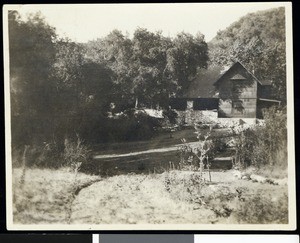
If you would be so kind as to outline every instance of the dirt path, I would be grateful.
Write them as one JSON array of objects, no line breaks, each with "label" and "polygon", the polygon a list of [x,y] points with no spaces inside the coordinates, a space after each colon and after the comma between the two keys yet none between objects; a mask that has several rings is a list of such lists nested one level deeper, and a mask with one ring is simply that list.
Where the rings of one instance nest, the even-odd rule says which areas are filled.
[{"label": "dirt path", "polygon": [[206,223],[210,223],[209,219],[214,215],[209,209],[195,210],[194,205],[187,202],[182,202],[171,197],[169,193],[165,190],[163,181],[164,177],[161,175],[139,175],[127,176],[123,175],[109,178],[106,180],[98,182],[83,190],[79,193],[74,202],[72,218],[70,223],[107,224],[115,223],[118,224],[146,224],[150,223],[154,224],[175,223],[194,223],[199,222]]},{"label": "dirt path", "polygon": [[[222,204],[216,203],[215,197],[229,202],[227,207],[237,209],[242,202],[235,200],[237,196],[237,191],[251,202],[250,197],[259,194],[265,195],[268,201],[277,200],[278,195],[282,195],[287,189],[286,185],[277,186],[269,184],[255,183],[248,180],[240,180],[235,177],[235,171],[217,172],[212,172],[212,177],[213,183],[201,189],[201,193],[204,199],[205,205],[200,204],[196,201],[190,199],[197,199],[194,194],[198,191],[189,183],[189,188],[193,191],[192,195],[186,188],[185,181],[196,172],[184,171],[174,171],[169,173],[142,175],[123,175],[110,177],[95,183],[88,187],[80,191],[73,203],[72,211],[71,224],[184,224],[189,223],[193,224],[228,223],[238,223],[235,213],[229,219],[227,215],[222,217],[216,216],[215,212],[224,212]],[[177,181],[179,184],[168,184],[166,178],[172,179],[173,183]],[[204,172],[203,177],[208,179],[208,174]],[[166,190],[166,185],[171,186]]]},{"label": "dirt path", "polygon": [[[97,159],[102,159],[115,158],[128,157],[140,155],[145,154],[157,153],[161,153],[173,151],[177,151],[182,144],[178,144],[173,146],[164,148],[152,149],[137,152],[133,152],[121,154],[112,154],[100,155],[96,155],[92,158]],[[187,143],[191,146],[195,145],[198,142],[190,142],[192,143]]]}]

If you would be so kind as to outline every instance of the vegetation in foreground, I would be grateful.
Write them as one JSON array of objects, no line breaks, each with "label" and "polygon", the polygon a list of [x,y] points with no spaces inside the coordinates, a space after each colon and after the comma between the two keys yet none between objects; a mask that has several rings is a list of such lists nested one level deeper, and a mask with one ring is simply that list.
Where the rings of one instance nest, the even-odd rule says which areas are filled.
[{"label": "vegetation in foreground", "polygon": [[20,186],[21,169],[13,169],[13,197],[14,223],[31,224],[38,224],[69,223],[74,224],[78,223],[97,224],[124,223],[128,224],[147,223],[158,224],[171,223],[186,223],[201,224],[224,223],[258,224],[271,223],[283,224],[288,223],[288,207],[287,186],[284,182],[277,185],[266,183],[262,183],[239,179],[234,176],[234,171],[218,172],[211,172],[212,182],[208,183],[208,174],[203,172],[202,179],[199,172],[181,171],[171,171],[160,174],[138,175],[132,174],[103,178],[78,173],[76,184],[81,185],[89,185],[74,193],[74,173],[66,170],[28,169],[24,182]]}]

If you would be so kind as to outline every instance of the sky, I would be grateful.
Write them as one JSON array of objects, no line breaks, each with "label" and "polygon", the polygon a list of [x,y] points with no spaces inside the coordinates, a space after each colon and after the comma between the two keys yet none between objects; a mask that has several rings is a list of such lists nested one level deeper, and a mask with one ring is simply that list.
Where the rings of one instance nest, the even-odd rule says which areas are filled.
[{"label": "sky", "polygon": [[210,41],[216,34],[218,30],[223,30],[241,17],[249,13],[281,6],[285,3],[259,3],[175,3],[153,4],[82,4],[47,5],[45,4],[35,5],[25,5],[13,6],[12,9],[16,9],[24,17],[29,13],[40,11],[50,25],[56,28],[57,34],[62,37],[69,37],[72,41],[85,42],[106,36],[114,29],[118,29],[132,37],[134,30],[138,27],[146,28],[150,31],[162,31],[162,35],[173,37],[178,33],[184,31],[194,35],[199,32],[205,35],[205,40]]}]

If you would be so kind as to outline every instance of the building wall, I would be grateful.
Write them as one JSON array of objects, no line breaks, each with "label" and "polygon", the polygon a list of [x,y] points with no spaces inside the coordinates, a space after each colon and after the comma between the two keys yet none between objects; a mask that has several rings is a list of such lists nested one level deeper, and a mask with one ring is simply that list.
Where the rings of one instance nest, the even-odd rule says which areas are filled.
[{"label": "building wall", "polygon": [[[219,93],[220,100],[219,101],[219,117],[238,118],[256,118],[257,93],[257,82],[243,67],[238,66],[233,69],[228,71],[220,81],[217,86]],[[241,80],[235,80],[231,78],[237,74],[241,75],[246,78]]]},{"label": "building wall", "polygon": [[[257,98],[257,81],[253,79],[252,75],[251,75],[243,68],[239,66],[235,68],[230,70],[223,76],[222,80],[218,83],[217,88],[219,92],[219,97],[222,99],[226,99],[231,98],[229,99],[244,98]],[[246,78],[245,80],[232,80],[231,78],[235,76],[236,74],[240,74]],[[234,89],[234,83],[238,83],[240,84],[240,88],[238,90]]]},{"label": "building wall", "polygon": [[219,93],[219,99],[215,98],[206,99],[200,98],[184,98],[174,99],[171,103],[172,108],[180,111],[178,120],[182,123],[186,123],[191,124],[193,120],[200,121],[203,119],[203,110],[209,110],[218,109],[218,118],[254,118],[261,117],[261,112],[258,112],[258,95],[267,95],[267,88],[264,88],[250,72],[241,64],[237,62],[226,72],[221,77],[215,84],[216,87]]},{"label": "building wall", "polygon": [[[246,98],[244,99],[233,100],[231,99],[220,99],[219,102],[218,117],[221,118],[256,118],[257,112],[257,99],[255,98]],[[237,102],[238,100],[239,106],[240,107],[232,107],[235,105],[234,102]]]}]

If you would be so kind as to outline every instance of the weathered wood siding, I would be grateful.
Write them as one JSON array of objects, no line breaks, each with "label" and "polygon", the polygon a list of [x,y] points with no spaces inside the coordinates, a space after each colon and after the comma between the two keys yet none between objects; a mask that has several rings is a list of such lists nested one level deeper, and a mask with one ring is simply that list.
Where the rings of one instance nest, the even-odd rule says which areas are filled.
[{"label": "weathered wood siding", "polygon": [[234,102],[236,102],[236,100],[226,99],[222,100],[221,98],[219,102],[218,117],[223,118],[256,118],[257,111],[256,113],[257,105],[257,99],[253,98],[249,99],[237,99],[240,105],[239,109],[234,107]]},{"label": "weathered wood siding", "polygon": [[[236,65],[225,73],[222,78],[217,84],[217,88],[219,91],[219,95],[220,99],[219,104],[219,117],[256,118],[257,92],[257,82],[253,76],[245,69],[241,65]],[[244,78],[237,79],[233,78],[237,75]]]}]

